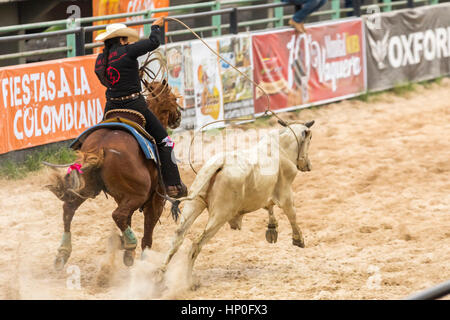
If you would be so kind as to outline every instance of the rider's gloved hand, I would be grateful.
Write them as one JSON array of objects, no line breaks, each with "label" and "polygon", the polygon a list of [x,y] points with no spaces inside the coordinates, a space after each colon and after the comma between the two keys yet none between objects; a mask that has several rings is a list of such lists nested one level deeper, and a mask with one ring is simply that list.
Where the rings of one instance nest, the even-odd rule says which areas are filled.
[{"label": "rider's gloved hand", "polygon": [[157,26],[162,27],[164,24],[164,19],[165,18],[162,17],[158,18],[158,19],[154,21],[152,25],[159,25]]}]

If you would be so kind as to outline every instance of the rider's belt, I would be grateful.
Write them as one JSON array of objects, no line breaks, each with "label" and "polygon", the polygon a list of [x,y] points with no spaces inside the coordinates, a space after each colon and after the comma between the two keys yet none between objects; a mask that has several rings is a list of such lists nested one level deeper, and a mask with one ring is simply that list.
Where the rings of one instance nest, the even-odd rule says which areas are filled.
[{"label": "rider's belt", "polygon": [[115,98],[108,98],[109,100],[114,101],[118,101],[131,100],[129,99],[134,100],[136,99],[142,94],[138,93],[133,93],[133,94],[126,96],[119,97]]}]

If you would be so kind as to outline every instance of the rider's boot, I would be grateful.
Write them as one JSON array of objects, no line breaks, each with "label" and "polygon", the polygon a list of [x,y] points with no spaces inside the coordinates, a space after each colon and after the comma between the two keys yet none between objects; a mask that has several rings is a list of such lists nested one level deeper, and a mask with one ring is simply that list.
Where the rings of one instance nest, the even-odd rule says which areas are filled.
[{"label": "rider's boot", "polygon": [[175,154],[172,158],[173,150],[173,145],[164,141],[162,143],[158,144],[158,148],[161,165],[161,169],[162,175],[166,189],[166,192],[169,197],[176,198],[187,196],[187,188],[181,180],[177,164],[176,165]]}]

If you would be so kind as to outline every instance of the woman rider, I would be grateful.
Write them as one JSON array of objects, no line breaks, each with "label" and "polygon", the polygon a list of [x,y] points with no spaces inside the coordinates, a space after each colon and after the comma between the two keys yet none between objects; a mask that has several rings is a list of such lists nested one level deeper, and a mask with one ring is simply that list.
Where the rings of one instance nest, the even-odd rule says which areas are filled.
[{"label": "woman rider", "polygon": [[105,113],[113,109],[129,109],[139,111],[146,119],[146,130],[156,140],[161,162],[161,171],[166,187],[166,192],[170,197],[179,198],[187,195],[187,189],[181,180],[177,165],[172,160],[173,142],[160,122],[148,108],[145,100],[141,93],[141,85],[139,75],[139,66],[137,58],[158,48],[160,44],[161,28],[164,22],[163,18],[159,18],[152,25],[149,39],[140,40],[137,31],[122,24],[112,24],[107,26],[106,31],[96,37],[95,41],[104,41],[104,51],[97,56],[95,72],[101,83],[107,88]]}]

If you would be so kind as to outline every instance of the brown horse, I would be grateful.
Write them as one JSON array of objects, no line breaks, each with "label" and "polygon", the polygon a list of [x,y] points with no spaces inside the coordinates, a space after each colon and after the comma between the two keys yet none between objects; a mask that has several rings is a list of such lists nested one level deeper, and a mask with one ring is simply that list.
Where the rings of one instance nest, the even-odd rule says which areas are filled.
[{"label": "brown horse", "polygon": [[[133,264],[137,241],[131,229],[132,214],[138,209],[142,208],[144,216],[144,233],[141,244],[143,250],[152,246],[152,238],[153,230],[163,210],[164,200],[158,193],[164,193],[163,189],[159,182],[157,166],[154,161],[146,159],[135,138],[127,131],[102,128],[91,133],[84,141],[77,155],[76,163],[81,164],[81,173],[77,170],[72,171],[64,176],[60,174],[55,174],[48,188],[63,202],[63,212],[64,232],[62,241],[55,260],[55,269],[61,270],[71,255],[71,235],[70,230],[71,222],[75,212],[86,199],[95,197],[102,191],[112,196],[117,204],[117,208],[112,212],[112,217],[118,227],[122,232],[122,245],[125,250],[124,257],[124,263],[129,266]],[[179,126],[181,118],[180,107],[177,102],[177,98],[164,81],[145,84],[153,97],[147,99],[147,104],[150,109],[165,127],[175,128]]]}]

